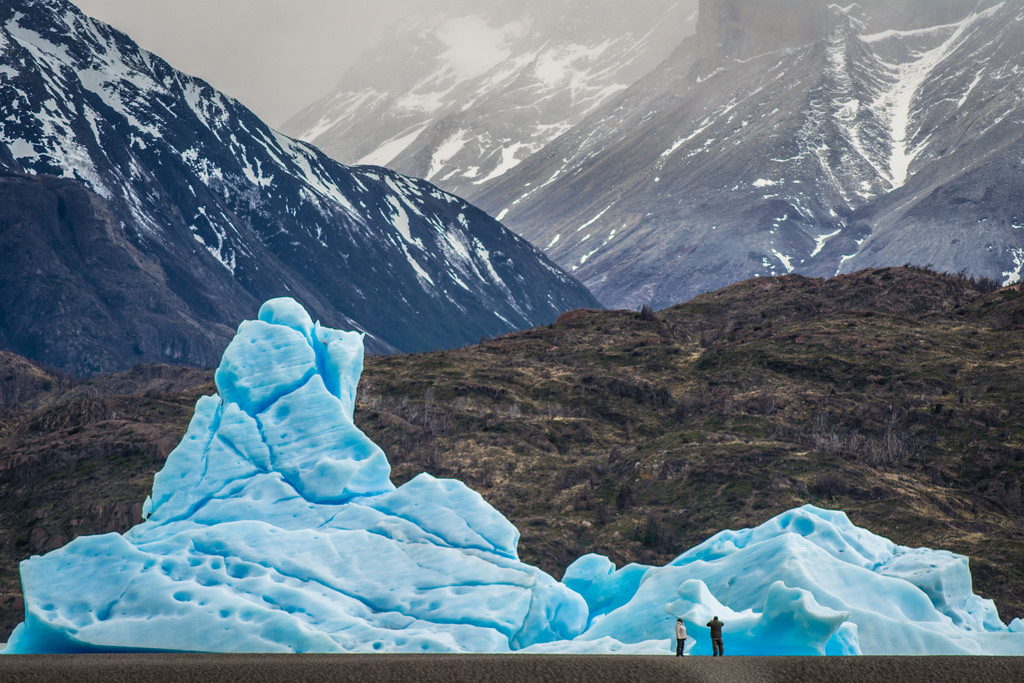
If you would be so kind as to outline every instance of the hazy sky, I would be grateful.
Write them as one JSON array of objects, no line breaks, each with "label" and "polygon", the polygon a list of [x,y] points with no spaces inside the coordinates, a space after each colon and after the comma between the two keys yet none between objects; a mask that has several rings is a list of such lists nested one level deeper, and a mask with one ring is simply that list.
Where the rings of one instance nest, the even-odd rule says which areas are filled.
[{"label": "hazy sky", "polygon": [[269,124],[277,127],[300,109],[330,91],[356,56],[376,42],[384,28],[422,0],[72,0],[87,14],[108,23],[126,33],[146,49],[157,54],[181,71],[203,78],[222,91],[242,101]]}]

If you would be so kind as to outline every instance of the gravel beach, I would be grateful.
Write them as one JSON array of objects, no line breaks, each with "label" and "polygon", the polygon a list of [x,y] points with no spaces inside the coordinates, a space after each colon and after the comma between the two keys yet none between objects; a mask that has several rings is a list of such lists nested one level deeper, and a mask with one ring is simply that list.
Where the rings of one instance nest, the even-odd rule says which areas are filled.
[{"label": "gravel beach", "polygon": [[268,681],[401,681],[432,682],[578,681],[589,683],[609,681],[748,681],[788,683],[794,681],[973,681],[986,680],[1003,681],[1024,680],[1024,657],[931,656],[927,657],[692,657],[607,655],[352,655],[95,654],[89,655],[0,655],[0,680],[7,682],[64,680],[111,683],[135,681]]}]

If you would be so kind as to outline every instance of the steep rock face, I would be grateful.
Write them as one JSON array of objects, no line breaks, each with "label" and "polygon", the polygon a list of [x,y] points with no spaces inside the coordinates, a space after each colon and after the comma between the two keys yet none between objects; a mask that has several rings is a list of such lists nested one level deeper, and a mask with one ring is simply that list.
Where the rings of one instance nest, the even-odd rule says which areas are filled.
[{"label": "steep rock face", "polygon": [[[753,3],[705,2],[707,29],[622,95],[482,191],[477,201],[586,283],[602,302],[611,307],[665,306],[746,277],[796,272],[823,277],[871,266],[929,263],[942,270],[968,272],[1009,284],[1020,280],[1024,258],[1023,169],[1019,152],[1024,134],[1018,47],[1024,39],[1024,15],[1014,3],[865,3],[843,7],[828,4],[825,24],[818,9],[826,3],[782,3],[768,20]],[[790,35],[781,29],[791,18],[798,30]]]},{"label": "steep rock face", "polygon": [[78,374],[109,372],[124,365],[127,358],[146,363],[165,359],[212,367],[235,330],[218,321],[242,314],[231,306],[248,300],[246,292],[237,286],[230,297],[208,299],[201,282],[178,282],[178,291],[185,289],[191,301],[206,300],[214,315],[206,317],[196,314],[207,307],[188,304],[169,287],[168,277],[158,261],[140,252],[127,238],[107,202],[78,182],[51,176],[0,175],[0,213],[3,217],[3,229],[0,233],[0,297],[4,302],[0,345],[54,367],[66,368]]},{"label": "steep rock face", "polygon": [[[427,349],[462,345],[481,337],[550,321],[569,308],[598,305],[589,293],[525,242],[466,202],[431,185],[379,168],[350,168],[334,162],[314,148],[270,130],[248,110],[201,81],[181,73],[109,27],[86,17],[65,1],[19,0],[0,6],[0,122],[3,143],[0,161],[8,171],[56,175],[80,181],[105,200],[123,237],[143,256],[141,270],[151,270],[189,310],[178,317],[180,328],[208,320],[216,324],[187,343],[169,345],[159,357],[149,355],[160,339],[130,338],[147,359],[209,364],[208,336],[224,341],[223,327],[233,328],[254,302],[285,293],[297,297],[323,321],[369,332],[368,347],[375,351]],[[108,319],[130,319],[133,310],[112,299],[98,321],[86,319],[91,309],[69,309],[68,320],[79,316],[61,335],[78,336]],[[141,358],[134,348],[126,357],[66,366],[78,372],[129,366]],[[5,301],[4,315],[26,318],[39,315],[16,298]],[[64,282],[47,279],[46,300],[67,300]]]},{"label": "steep rock face", "polygon": [[502,175],[640,78],[670,54],[683,36],[693,33],[697,0],[647,0],[631,3],[573,0],[529,0],[511,5],[498,0],[431,2],[401,23],[347,72],[335,90],[288,121],[282,129],[318,146],[333,157],[346,163],[376,163],[429,180],[472,200],[479,192],[480,186]]}]

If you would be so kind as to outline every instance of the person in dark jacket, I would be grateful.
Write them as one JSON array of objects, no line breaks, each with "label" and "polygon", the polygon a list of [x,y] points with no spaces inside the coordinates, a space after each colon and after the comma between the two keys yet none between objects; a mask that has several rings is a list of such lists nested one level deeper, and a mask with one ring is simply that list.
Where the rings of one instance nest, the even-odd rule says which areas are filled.
[{"label": "person in dark jacket", "polygon": [[713,656],[720,656],[724,655],[722,633],[723,622],[716,616],[705,625],[710,628],[710,633],[713,650]]},{"label": "person in dark jacket", "polygon": [[675,629],[676,641],[676,656],[684,656],[684,647],[686,636],[686,629],[682,618],[677,618]]}]

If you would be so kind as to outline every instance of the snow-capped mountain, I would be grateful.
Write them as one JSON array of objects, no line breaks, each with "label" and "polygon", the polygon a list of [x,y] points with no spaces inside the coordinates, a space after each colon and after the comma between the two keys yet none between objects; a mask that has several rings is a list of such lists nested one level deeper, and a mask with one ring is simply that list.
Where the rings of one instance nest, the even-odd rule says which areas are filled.
[{"label": "snow-capped mountain", "polygon": [[282,130],[315,144],[342,162],[382,164],[408,174],[427,179],[472,200],[481,185],[504,174],[655,67],[672,52],[682,36],[693,32],[697,0],[641,0],[627,3],[616,0],[529,0],[513,3],[494,0],[451,0],[427,3],[393,28],[376,48],[365,53],[332,92],[285,123]]},{"label": "snow-capped mountain", "polygon": [[[551,321],[563,310],[597,304],[587,291],[527,243],[466,202],[435,187],[382,168],[353,168],[338,164],[313,147],[273,131],[239,103],[175,69],[109,26],[89,18],[65,0],[9,0],[0,7],[0,168],[12,173],[47,174],[77,179],[99,196],[117,219],[109,223],[124,234],[137,267],[185,301],[193,320],[233,328],[262,299],[287,294],[302,300],[327,324],[345,325],[370,332],[369,348],[415,350],[461,345],[491,335]],[[158,339],[136,339],[137,357],[120,361],[164,360],[197,361],[187,348],[163,349]],[[67,290],[70,279],[46,281],[54,307],[67,309],[74,293]],[[4,335],[14,351],[34,353],[33,343],[16,343],[19,331],[7,329]],[[24,265],[41,254],[7,252],[1,258]],[[5,309],[25,305],[27,298],[3,303]],[[75,371],[111,370],[105,365]],[[116,308],[117,300],[100,302]]]},{"label": "snow-capped mountain", "polygon": [[1019,45],[1024,44],[1024,5],[1011,2],[864,2],[840,6],[820,0],[701,0],[697,34],[647,76],[539,152],[481,190],[474,200],[575,274],[608,306],[667,305],[746,277],[794,272],[824,276],[865,267],[911,263],[992,278],[1004,283],[1019,282],[1024,266],[1024,73]]},{"label": "snow-capped mountain", "polygon": [[[1015,283],[1024,272],[1024,170],[1021,165],[1024,20],[1020,3],[991,0],[862,0],[853,4],[823,0],[700,0],[696,32],[687,21],[695,3],[564,2],[527,4],[522,14],[502,15],[489,4],[430,3],[435,15],[412,17],[353,69],[335,92],[291,121],[289,130],[320,142],[336,159],[384,161],[463,194],[527,239],[587,285],[604,304],[613,307],[664,306],[751,276],[797,272],[824,277],[865,267],[913,263]],[[458,62],[473,46],[455,41],[455,35],[474,37],[490,58]],[[541,77],[558,54],[568,55],[556,80]],[[455,31],[476,21],[478,31]]]}]

